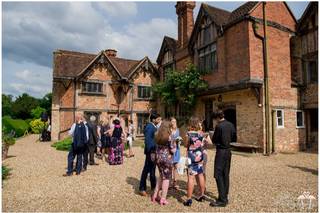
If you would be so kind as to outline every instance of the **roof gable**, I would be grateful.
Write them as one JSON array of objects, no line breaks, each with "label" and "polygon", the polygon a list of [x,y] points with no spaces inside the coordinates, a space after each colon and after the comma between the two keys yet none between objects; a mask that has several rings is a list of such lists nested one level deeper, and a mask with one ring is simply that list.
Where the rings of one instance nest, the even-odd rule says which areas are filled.
[{"label": "roof gable", "polygon": [[147,71],[152,74],[156,77],[160,77],[159,73],[158,72],[157,67],[155,67],[147,56],[141,60],[133,67],[132,68],[129,73],[127,77],[129,79],[133,79],[137,76],[139,69],[140,68],[141,68],[145,71]]},{"label": "roof gable", "polygon": [[310,2],[303,13],[301,17],[298,21],[298,29],[302,24],[310,15],[311,14],[314,12],[317,13],[318,11],[318,2]]},{"label": "roof gable", "polygon": [[189,42],[189,46],[193,46],[201,27],[201,23],[204,17],[206,17],[210,19],[217,27],[218,29],[227,24],[229,16],[230,16],[230,12],[211,6],[204,3],[202,3],[197,17],[196,20]]},{"label": "roof gable", "polygon": [[177,40],[174,39],[170,37],[166,36],[164,36],[164,37],[158,56],[156,61],[158,65],[159,64],[160,64],[162,60],[162,58],[164,54],[167,50],[171,50],[173,52],[173,56],[174,56],[177,48]]},{"label": "roof gable", "polygon": [[90,54],[71,51],[65,50],[57,50],[54,54],[54,61],[53,78],[74,78],[79,79],[89,74],[94,66],[102,66],[107,68],[117,80],[123,79],[127,79],[131,78],[138,69],[142,67],[146,66],[145,70],[149,69],[155,76],[159,75],[155,66],[148,57],[144,57],[143,59],[139,60],[133,60],[115,57],[108,57],[104,51],[102,51],[98,54]]}]

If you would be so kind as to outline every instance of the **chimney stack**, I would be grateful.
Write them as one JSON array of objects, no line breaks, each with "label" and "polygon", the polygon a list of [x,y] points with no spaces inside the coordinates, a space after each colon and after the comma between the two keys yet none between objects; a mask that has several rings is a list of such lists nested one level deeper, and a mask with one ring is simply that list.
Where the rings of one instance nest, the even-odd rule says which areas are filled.
[{"label": "chimney stack", "polygon": [[182,2],[178,1],[175,7],[176,7],[176,13],[178,16],[178,43],[180,48],[186,47],[188,43],[190,37],[194,26],[193,11],[196,5],[195,1],[184,1]]},{"label": "chimney stack", "polygon": [[113,49],[109,49],[105,50],[106,55],[109,57],[116,57],[117,55],[117,51]]}]

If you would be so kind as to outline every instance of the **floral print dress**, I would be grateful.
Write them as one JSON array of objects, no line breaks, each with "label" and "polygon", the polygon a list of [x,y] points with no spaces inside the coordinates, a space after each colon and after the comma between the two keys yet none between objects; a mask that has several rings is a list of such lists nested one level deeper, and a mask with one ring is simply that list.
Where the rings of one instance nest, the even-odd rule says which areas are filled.
[{"label": "floral print dress", "polygon": [[202,134],[200,134],[197,132],[191,131],[187,133],[189,140],[189,146],[187,150],[188,162],[188,174],[191,175],[197,175],[203,173],[203,159],[204,155],[203,138]]},{"label": "floral print dress", "polygon": [[168,141],[167,145],[158,145],[156,151],[156,164],[159,170],[160,175],[162,179],[170,179],[172,178],[173,160],[173,156],[172,149],[173,151],[176,147],[175,143],[173,143],[170,141]]}]

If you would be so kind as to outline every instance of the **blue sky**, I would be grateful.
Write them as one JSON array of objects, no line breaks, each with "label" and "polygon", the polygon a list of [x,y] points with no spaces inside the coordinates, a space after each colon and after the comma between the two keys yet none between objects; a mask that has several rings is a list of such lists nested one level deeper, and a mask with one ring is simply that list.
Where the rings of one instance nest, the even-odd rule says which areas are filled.
[{"label": "blue sky", "polygon": [[[119,56],[135,59],[140,59],[147,55],[155,62],[164,34],[176,38],[177,32],[177,18],[175,12],[175,2],[50,2],[2,2],[2,92],[16,96],[26,92],[37,97],[41,97],[52,90],[52,52],[57,49],[65,49],[93,53],[98,53],[101,49],[116,48]],[[287,2],[298,20],[309,2]],[[211,5],[231,11],[245,2],[205,2]],[[195,10],[195,18],[198,12],[201,2],[197,2]]]}]

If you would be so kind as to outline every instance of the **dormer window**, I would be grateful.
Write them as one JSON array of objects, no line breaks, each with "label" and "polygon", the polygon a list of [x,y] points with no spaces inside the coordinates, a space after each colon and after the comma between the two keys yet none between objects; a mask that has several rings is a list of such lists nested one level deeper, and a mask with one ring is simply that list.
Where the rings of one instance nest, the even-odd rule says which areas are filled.
[{"label": "dormer window", "polygon": [[204,18],[201,25],[200,40],[200,46],[202,46],[206,45],[210,43],[212,39],[211,30],[212,32],[211,28],[211,24],[210,21],[206,18]]},{"label": "dormer window", "polygon": [[164,55],[162,63],[163,69],[163,76],[165,80],[166,73],[169,72],[169,71],[174,69],[174,65],[173,56],[172,52],[169,50],[167,50]]}]

